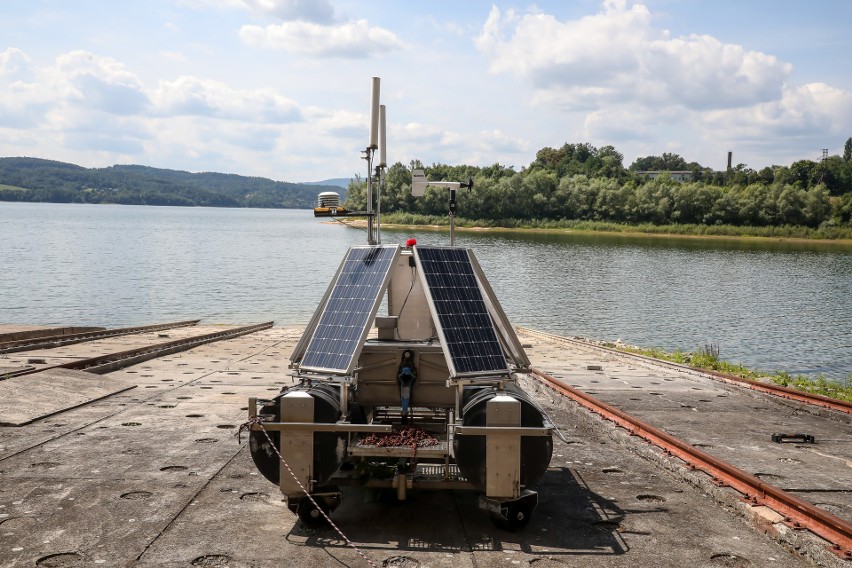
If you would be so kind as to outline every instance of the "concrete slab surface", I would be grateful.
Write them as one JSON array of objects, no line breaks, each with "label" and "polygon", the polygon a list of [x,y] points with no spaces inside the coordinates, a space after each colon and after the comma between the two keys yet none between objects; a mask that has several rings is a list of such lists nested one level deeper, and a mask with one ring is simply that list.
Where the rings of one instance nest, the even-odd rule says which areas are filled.
[{"label": "concrete slab surface", "polygon": [[[553,342],[529,335],[522,338],[530,345],[529,355],[537,361],[543,361],[540,368],[552,376],[741,468],[810,502],[848,521],[852,521],[852,416],[822,409],[721,382],[706,376],[689,374],[589,347]],[[816,444],[771,442],[772,433],[807,433],[815,437]],[[593,372],[584,370],[587,365],[599,366],[602,370]]]},{"label": "concrete slab surface", "polygon": [[0,383],[0,426],[20,426],[41,418],[130,389],[136,386],[117,379],[80,371],[64,369],[51,369],[36,373],[4,379]]},{"label": "concrete slab surface", "polygon": [[[286,361],[301,330],[276,328],[204,346],[108,374],[107,378],[138,387],[18,428],[0,427],[0,568],[46,566],[209,567],[274,567],[367,566],[371,565],[330,528],[307,530],[287,508],[277,487],[258,474],[248,453],[245,434],[239,442],[236,429],[246,418],[247,397],[272,394],[291,381]],[[333,514],[334,522],[375,566],[404,568],[508,566],[562,567],[567,566],[812,566],[812,561],[763,533],[688,476],[671,472],[646,455],[647,445],[617,431],[610,425],[541,387],[527,386],[568,439],[556,441],[551,466],[538,487],[541,502],[526,530],[514,533],[497,529],[477,506],[476,493],[456,491],[414,491],[405,503],[374,489],[345,488],[343,503]],[[576,370],[580,364],[568,350],[547,350],[547,364]],[[535,365],[544,367],[539,344],[529,351]],[[801,550],[819,546],[818,539],[802,535]],[[645,370],[643,380],[661,382]],[[635,389],[612,390],[621,397]],[[587,373],[591,381],[603,375]]]}]

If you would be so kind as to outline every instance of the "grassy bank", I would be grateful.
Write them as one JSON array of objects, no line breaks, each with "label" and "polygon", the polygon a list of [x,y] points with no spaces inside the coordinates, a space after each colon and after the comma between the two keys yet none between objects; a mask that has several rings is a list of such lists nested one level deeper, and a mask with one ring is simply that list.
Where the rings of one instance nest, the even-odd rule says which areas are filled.
[{"label": "grassy bank", "polygon": [[[498,229],[521,230],[596,232],[673,236],[720,237],[736,238],[745,237],[758,237],[776,239],[824,240],[852,246],[852,228],[825,225],[815,229],[810,227],[789,225],[761,227],[746,226],[681,224],[663,225],[644,224],[632,225],[596,221],[508,219],[497,221],[489,220],[456,218],[456,226],[460,229]],[[382,225],[425,226],[447,226],[450,220],[445,216],[427,216],[404,213],[391,213],[382,215]]]},{"label": "grassy bank", "polygon": [[821,376],[814,378],[801,375],[792,375],[784,371],[760,372],[719,359],[718,352],[711,347],[691,352],[676,351],[668,352],[658,348],[646,349],[610,343],[604,343],[607,347],[685,365],[704,370],[710,370],[732,375],[751,380],[767,379],[778,385],[813,394],[817,394],[844,401],[852,402],[852,376],[839,380],[829,380]]}]

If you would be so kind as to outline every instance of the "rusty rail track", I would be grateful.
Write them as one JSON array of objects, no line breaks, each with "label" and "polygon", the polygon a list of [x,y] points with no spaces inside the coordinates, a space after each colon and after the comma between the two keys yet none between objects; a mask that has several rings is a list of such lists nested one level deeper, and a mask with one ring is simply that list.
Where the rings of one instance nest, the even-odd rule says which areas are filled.
[{"label": "rusty rail track", "polygon": [[696,374],[724,382],[744,387],[790,400],[830,409],[852,415],[852,402],[837,400],[821,395],[813,394],[782,386],[755,381],[732,375],[685,365],[619,350],[575,339],[522,327],[517,327],[520,332],[553,341],[577,345],[592,349],[604,351],[618,356],[643,360],[683,372]]},{"label": "rusty rail track", "polygon": [[200,320],[188,320],[177,322],[111,329],[92,331],[73,334],[46,336],[15,340],[0,343],[0,354],[24,351],[34,349],[51,348],[112,337],[140,333],[158,331],[175,328],[193,326],[198,324]]},{"label": "rusty rail track", "polygon": [[753,505],[763,504],[782,515],[790,527],[807,529],[830,543],[829,550],[842,559],[852,560],[852,524],[746,472],[718,458],[591,396],[571,387],[536,369],[532,369],[532,375],[548,387],[580,404],[584,407],[682,460],[691,467],[702,471],[713,477],[721,485],[727,485],[741,493]]},{"label": "rusty rail track", "polygon": [[66,369],[81,370],[96,374],[103,374],[140,363],[145,361],[190,349],[203,344],[229,339],[271,328],[274,322],[270,321],[259,324],[227,329],[220,331],[120,352],[111,353],[95,357],[73,361],[67,363],[29,370],[15,375],[20,376],[31,374],[50,369]]}]

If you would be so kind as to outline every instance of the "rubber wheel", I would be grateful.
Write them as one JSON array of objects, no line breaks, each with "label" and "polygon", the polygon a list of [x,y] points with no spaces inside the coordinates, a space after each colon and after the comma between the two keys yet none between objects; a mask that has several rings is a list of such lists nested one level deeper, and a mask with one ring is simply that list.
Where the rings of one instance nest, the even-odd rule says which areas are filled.
[{"label": "rubber wheel", "polygon": [[517,501],[507,505],[504,510],[505,512],[505,518],[501,515],[492,515],[492,520],[496,526],[505,530],[514,532],[519,531],[525,528],[531,520],[533,509],[531,505],[526,501]]},{"label": "rubber wheel", "polygon": [[[297,515],[304,525],[309,528],[319,528],[327,525],[326,517],[317,508],[310,499],[306,498],[299,503],[297,510]],[[329,507],[323,498],[319,497],[313,497],[326,516],[329,514]]]}]

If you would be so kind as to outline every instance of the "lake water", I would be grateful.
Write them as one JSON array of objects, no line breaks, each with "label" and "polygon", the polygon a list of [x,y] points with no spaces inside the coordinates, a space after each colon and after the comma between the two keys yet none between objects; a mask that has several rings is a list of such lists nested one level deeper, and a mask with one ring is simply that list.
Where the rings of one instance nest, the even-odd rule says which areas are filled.
[{"label": "lake water", "polygon": [[[852,249],[831,245],[653,238],[601,235],[558,235],[519,233],[458,232],[457,244],[473,248],[512,323],[546,331],[667,349],[695,350],[711,343],[720,345],[722,358],[754,367],[840,378],[852,375]],[[12,203],[0,202],[0,323],[125,326],[203,317],[205,323],[251,323],[273,320],[279,325],[307,323],[349,245],[365,243],[365,231],[313,219],[311,211]],[[422,244],[449,244],[446,232],[384,230],[383,243],[403,242],[412,235]]]}]

